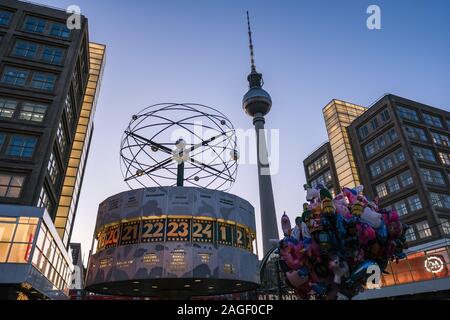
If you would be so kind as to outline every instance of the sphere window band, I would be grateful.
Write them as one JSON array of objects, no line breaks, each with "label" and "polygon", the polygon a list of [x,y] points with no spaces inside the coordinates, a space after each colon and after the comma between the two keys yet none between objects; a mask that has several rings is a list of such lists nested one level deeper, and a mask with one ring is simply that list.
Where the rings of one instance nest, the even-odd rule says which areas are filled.
[{"label": "sphere window band", "polygon": [[118,223],[106,224],[97,235],[97,252],[113,247],[132,244],[171,241],[185,242],[206,243],[221,245],[238,247],[253,252],[253,242],[256,237],[256,233],[249,228],[236,222],[208,217],[176,216],[162,216],[157,217],[143,217],[139,219],[129,220],[124,220]]}]

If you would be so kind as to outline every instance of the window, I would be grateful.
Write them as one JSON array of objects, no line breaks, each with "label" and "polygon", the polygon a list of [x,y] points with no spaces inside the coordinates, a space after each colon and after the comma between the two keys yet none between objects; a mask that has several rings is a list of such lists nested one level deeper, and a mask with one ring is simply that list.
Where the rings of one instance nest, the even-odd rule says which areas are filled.
[{"label": "window", "polygon": [[54,64],[62,64],[63,58],[63,49],[52,47],[46,46],[43,51],[42,56],[42,60],[49,63]]},{"label": "window", "polygon": [[415,127],[406,125],[404,128],[406,134],[408,138],[423,141],[428,141],[427,137],[424,130],[420,128]]},{"label": "window", "polygon": [[29,262],[31,245],[35,238],[38,219],[37,218],[19,217],[21,218],[0,217],[0,234],[5,234],[5,236],[0,236],[0,263],[25,263]]},{"label": "window", "polygon": [[44,33],[46,25],[46,20],[30,16],[27,16],[24,23],[24,30],[31,32],[40,33]]},{"label": "window", "polygon": [[450,166],[450,154],[443,152],[437,152],[439,153],[439,157],[442,163],[443,164],[449,166]]},{"label": "window", "polygon": [[413,146],[413,151],[416,158],[420,160],[424,160],[432,162],[436,162],[436,159],[432,150],[429,149],[416,146]]},{"label": "window", "polygon": [[12,68],[6,68],[2,77],[2,82],[13,85],[20,86],[24,86],[26,82],[28,75],[28,71],[20,70]]},{"label": "window", "polygon": [[[309,175],[312,175],[314,172],[314,165],[312,164],[311,163],[308,167],[308,171]],[[67,99],[66,102],[67,104]]]},{"label": "window", "polygon": [[1,150],[6,139],[6,134],[4,133],[0,133],[0,148]]},{"label": "window", "polygon": [[440,118],[429,114],[424,113],[423,115],[424,121],[427,124],[431,126],[437,127],[439,128],[443,128],[442,122],[441,122]]},{"label": "window", "polygon": [[413,184],[413,179],[409,170],[407,170],[399,175],[400,181],[403,187],[405,187],[409,185]]},{"label": "window", "polygon": [[369,157],[391,144],[398,138],[397,134],[394,128],[392,128],[384,134],[383,135],[378,137],[364,146],[364,149],[367,157]]},{"label": "window", "polygon": [[381,118],[383,122],[386,122],[390,120],[390,115],[388,110],[386,109],[382,111],[381,114]]},{"label": "window", "polygon": [[49,162],[47,167],[48,173],[54,185],[55,184],[57,183],[59,171],[55,155],[54,156],[54,152],[52,152],[50,156]]},{"label": "window", "polygon": [[31,83],[31,87],[42,90],[51,91],[53,90],[55,84],[56,78],[56,76],[52,74],[40,73],[37,72],[33,74],[33,75]]},{"label": "window", "polygon": [[441,228],[444,234],[449,235],[450,233],[450,223],[448,219],[444,218],[440,218],[439,221],[440,219]]},{"label": "window", "polygon": [[390,179],[386,182],[387,187],[389,191],[389,193],[392,193],[396,191],[400,190],[400,186],[398,181],[397,178],[398,177],[394,177]]},{"label": "window", "polygon": [[65,24],[54,22],[51,27],[50,34],[51,35],[67,39],[70,37],[70,31]]},{"label": "window", "polygon": [[400,216],[402,216],[408,214],[408,211],[406,205],[404,201],[400,201],[396,203],[393,206],[399,215]]},{"label": "window", "polygon": [[41,190],[37,206],[40,207],[44,207],[47,211],[50,215],[51,213],[52,205],[47,193],[45,189],[45,187],[44,186]]},{"label": "window", "polygon": [[431,192],[430,193],[430,197],[433,207],[445,209],[450,209],[450,195]]},{"label": "window", "polygon": [[[73,120],[74,115],[73,112],[72,104],[70,94],[68,94],[66,98],[65,103],[66,117],[69,124],[69,126],[70,126]],[[309,174],[312,174],[311,169],[310,167],[313,165],[309,165],[308,168]]]},{"label": "window", "polygon": [[0,98],[0,117],[5,118],[12,118],[15,112],[18,102],[15,100],[4,98]]},{"label": "window", "polygon": [[412,212],[422,209],[422,205],[420,199],[418,195],[412,195],[414,196],[410,196],[407,200],[411,211]]},{"label": "window", "polygon": [[14,47],[13,52],[14,55],[22,57],[31,58],[35,58],[36,56],[38,45],[29,41],[17,40]]},{"label": "window", "polygon": [[420,120],[416,111],[405,107],[399,106],[397,106],[397,113],[399,116],[400,117],[407,120],[410,120],[418,122]]},{"label": "window", "polygon": [[424,221],[420,222],[415,224],[415,225],[418,231],[419,236],[421,239],[424,238],[431,237],[432,233],[431,234],[431,230],[427,221]]},{"label": "window", "polygon": [[65,152],[66,143],[67,143],[65,131],[63,127],[61,122],[60,121],[57,131],[57,139],[60,150],[63,155]]},{"label": "window", "polygon": [[20,113],[19,118],[19,119],[23,120],[27,120],[37,122],[42,122],[44,118],[47,108],[47,106],[45,105],[40,104],[36,103],[27,103],[23,103]]},{"label": "window", "polygon": [[376,130],[374,129],[378,128],[378,123],[377,118],[372,118],[374,119],[370,120],[371,130]]},{"label": "window", "polygon": [[16,157],[25,158],[31,158],[34,152],[35,147],[37,143],[37,138],[32,136],[12,135],[6,152],[7,155]]},{"label": "window", "polygon": [[388,195],[388,192],[385,184],[383,183],[376,186],[377,195],[381,198],[382,198]]},{"label": "window", "polygon": [[368,125],[365,125],[360,128],[359,129],[359,134],[361,138],[365,138],[369,133],[367,126]]},{"label": "window", "polygon": [[434,143],[437,144],[445,146],[450,146],[450,143],[449,138],[447,135],[441,134],[435,132],[431,132],[432,138]]},{"label": "window", "polygon": [[0,25],[3,26],[8,26],[11,20],[13,14],[12,13],[8,11],[0,10]]},{"label": "window", "polygon": [[370,169],[372,177],[375,177],[381,174],[382,173],[381,164],[378,162],[375,163],[371,165],[370,164]]},{"label": "window", "polygon": [[427,183],[435,184],[440,185],[446,185],[444,178],[441,172],[436,170],[421,168],[421,172],[424,179]]},{"label": "window", "polygon": [[413,229],[411,227],[407,229],[405,233],[405,237],[407,241],[412,242],[410,241],[415,241],[416,239],[416,235]]},{"label": "window", "polygon": [[23,175],[13,175],[4,173],[0,173],[0,197],[13,198],[19,198],[23,185],[25,178]]}]

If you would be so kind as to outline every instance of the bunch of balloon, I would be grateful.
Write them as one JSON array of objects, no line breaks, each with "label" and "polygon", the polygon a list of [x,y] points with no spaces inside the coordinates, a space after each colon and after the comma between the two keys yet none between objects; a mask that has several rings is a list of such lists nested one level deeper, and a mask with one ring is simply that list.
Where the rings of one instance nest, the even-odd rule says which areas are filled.
[{"label": "bunch of balloon", "polygon": [[[401,222],[398,213],[393,209],[389,210],[378,207],[378,200],[370,201],[362,194],[363,186],[359,186],[353,189],[343,188],[342,192],[333,198],[329,190],[322,185],[314,187],[305,185],[307,203],[303,203],[303,210],[301,221],[297,221],[296,226],[293,230],[289,219],[285,213],[282,218],[282,225],[285,237],[279,241],[280,265],[287,284],[295,289],[300,299],[337,299],[339,293],[350,299],[362,291],[373,286],[368,285],[368,280],[373,281],[371,275],[375,272],[386,272],[388,262],[405,258],[404,251],[407,247],[405,233],[409,227]],[[376,277],[376,281],[381,281],[380,277]]]}]

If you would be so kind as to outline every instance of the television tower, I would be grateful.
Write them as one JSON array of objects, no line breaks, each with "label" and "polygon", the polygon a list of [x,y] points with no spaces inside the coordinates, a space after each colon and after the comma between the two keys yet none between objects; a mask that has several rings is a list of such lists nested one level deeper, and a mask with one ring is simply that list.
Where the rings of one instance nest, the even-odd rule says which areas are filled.
[{"label": "television tower", "polygon": [[253,124],[256,130],[257,146],[257,156],[260,204],[263,249],[264,255],[270,250],[273,245],[271,239],[279,239],[279,235],[273,194],[267,148],[264,128],[265,120],[264,116],[269,113],[272,103],[269,93],[262,88],[263,84],[262,74],[257,72],[255,67],[252,37],[249,15],[247,10],[247,18],[249,42],[251,67],[251,71],[247,78],[249,83],[249,89],[243,98],[243,108],[246,114],[253,118]]}]

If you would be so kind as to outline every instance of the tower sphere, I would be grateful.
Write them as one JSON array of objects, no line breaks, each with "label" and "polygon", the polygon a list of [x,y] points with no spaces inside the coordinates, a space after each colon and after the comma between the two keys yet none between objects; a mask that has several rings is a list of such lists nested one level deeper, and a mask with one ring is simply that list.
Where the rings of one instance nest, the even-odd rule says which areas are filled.
[{"label": "tower sphere", "polygon": [[249,116],[253,117],[257,114],[264,116],[270,111],[272,104],[271,95],[270,97],[269,93],[260,87],[253,87],[243,96],[243,108]]}]

